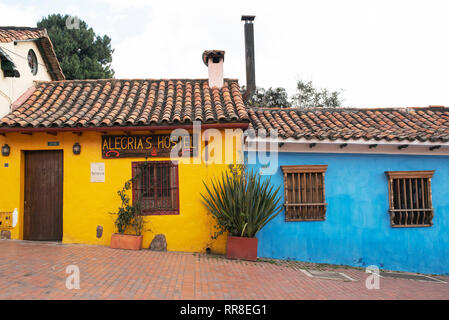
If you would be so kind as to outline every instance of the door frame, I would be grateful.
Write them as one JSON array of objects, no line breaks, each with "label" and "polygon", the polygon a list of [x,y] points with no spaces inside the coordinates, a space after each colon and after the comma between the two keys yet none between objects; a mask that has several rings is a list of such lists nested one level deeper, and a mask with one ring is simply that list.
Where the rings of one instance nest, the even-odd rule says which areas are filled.
[{"label": "door frame", "polygon": [[[21,213],[19,219],[22,223],[21,222],[20,235],[20,239],[25,240],[26,235],[25,232],[25,211],[26,183],[26,154],[30,152],[51,152],[58,151],[61,155],[61,187],[61,192],[60,199],[61,203],[60,212],[61,225],[60,238],[59,240],[35,240],[38,241],[53,241],[62,242],[63,237],[64,233],[64,195],[64,149],[28,149],[26,150],[21,150],[21,158],[22,158],[20,171],[21,175],[20,181],[21,181],[20,205]],[[32,239],[28,241],[33,241]]]}]

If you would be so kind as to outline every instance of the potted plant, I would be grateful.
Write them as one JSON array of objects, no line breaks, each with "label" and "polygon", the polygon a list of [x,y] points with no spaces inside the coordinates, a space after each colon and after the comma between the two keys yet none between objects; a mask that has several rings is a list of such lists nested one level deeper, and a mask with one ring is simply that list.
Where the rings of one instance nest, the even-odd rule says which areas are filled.
[{"label": "potted plant", "polygon": [[218,232],[212,238],[216,238],[224,232],[228,232],[227,242],[226,257],[233,259],[242,259],[255,261],[257,258],[257,241],[256,234],[269,222],[281,212],[282,206],[279,204],[281,200],[278,194],[280,188],[274,189],[270,185],[270,178],[262,178],[260,174],[253,171],[249,171],[244,165],[231,165],[228,171],[222,173],[221,178],[215,178],[210,181],[210,187],[203,181],[206,191],[204,195],[202,194],[203,201],[206,207],[216,220]]},{"label": "potted plant", "polygon": [[[131,188],[132,183],[132,179],[125,183],[124,187],[117,192],[122,201],[120,206],[118,212],[111,214],[117,214],[117,217],[115,221],[115,225],[119,232],[112,234],[111,241],[111,248],[135,250],[140,250],[142,247],[142,242],[143,238],[142,233],[145,223],[145,222],[141,214],[141,208],[140,201],[137,201],[130,206],[130,199],[126,192]],[[130,230],[134,230],[134,234],[124,233]]]}]

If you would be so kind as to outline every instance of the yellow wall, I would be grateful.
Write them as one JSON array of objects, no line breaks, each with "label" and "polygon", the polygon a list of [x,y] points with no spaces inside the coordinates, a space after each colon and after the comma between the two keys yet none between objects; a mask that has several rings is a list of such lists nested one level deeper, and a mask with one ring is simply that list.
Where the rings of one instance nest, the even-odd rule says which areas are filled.
[{"label": "yellow wall", "polygon": [[[54,136],[44,133],[35,133],[28,135],[17,133],[7,133],[5,137],[0,135],[0,147],[6,142],[11,148],[11,154],[7,157],[0,156],[0,211],[13,211],[16,207],[19,212],[19,223],[12,231],[12,239],[23,239],[23,212],[24,150],[63,150],[64,156],[63,211],[63,243],[80,243],[102,245],[109,245],[112,232],[116,232],[114,222],[116,215],[108,214],[117,210],[121,202],[116,192],[123,187],[124,182],[131,178],[131,162],[145,160],[141,158],[104,159],[101,156],[101,134],[96,132],[85,132],[81,137],[68,131]],[[213,218],[205,209],[201,201],[200,192],[205,191],[201,180],[216,176],[227,168],[227,164],[205,164],[202,160],[200,164],[179,164],[179,191],[180,215],[146,216],[147,226],[151,230],[144,233],[143,247],[147,248],[155,234],[165,234],[169,251],[204,252],[208,246],[216,253],[225,253],[225,237],[222,236],[216,240],[210,239],[215,231]],[[105,183],[90,183],[90,162],[105,162]],[[229,140],[223,142],[223,147],[227,154],[236,149]],[[80,142],[81,148],[81,155],[74,155],[72,149],[74,142]],[[96,226],[103,226],[103,235],[99,240],[96,236]],[[60,141],[60,147],[47,147],[48,141]],[[236,145],[240,146],[240,134]],[[169,158],[157,158],[158,162]],[[115,132],[116,135],[124,132]]]}]

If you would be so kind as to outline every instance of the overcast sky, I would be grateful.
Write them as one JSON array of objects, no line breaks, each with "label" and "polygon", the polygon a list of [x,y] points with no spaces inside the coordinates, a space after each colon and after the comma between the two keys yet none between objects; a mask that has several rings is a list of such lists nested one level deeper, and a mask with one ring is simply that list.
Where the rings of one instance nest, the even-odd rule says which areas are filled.
[{"label": "overcast sky", "polygon": [[207,49],[221,49],[226,51],[224,69],[225,77],[238,78],[241,84],[245,84],[244,36],[241,14],[256,15],[255,29],[256,85],[263,87],[285,87],[290,95],[294,93],[296,80],[300,78],[313,81],[317,86],[334,90],[343,89],[344,105],[351,107],[403,107],[437,105],[449,105],[449,46],[448,1],[394,1],[333,0],[293,1],[270,0],[184,1],[105,0],[57,1],[38,0],[34,1],[0,0],[0,25],[34,26],[41,17],[54,13],[75,15],[86,21],[97,34],[111,36],[114,50],[112,65],[117,78],[207,78],[207,70],[201,60],[201,53]]}]

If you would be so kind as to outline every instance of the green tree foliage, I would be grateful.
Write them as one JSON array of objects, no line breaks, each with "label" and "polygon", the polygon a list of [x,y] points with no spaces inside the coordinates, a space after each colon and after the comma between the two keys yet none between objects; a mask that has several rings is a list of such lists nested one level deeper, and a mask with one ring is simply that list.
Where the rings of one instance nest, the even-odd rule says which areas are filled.
[{"label": "green tree foliage", "polygon": [[[247,102],[248,105],[252,107],[275,108],[285,108],[294,107],[298,108],[317,107],[341,107],[343,99],[340,97],[341,91],[332,91],[325,89],[315,87],[311,80],[306,82],[302,80],[298,80],[295,94],[289,99],[288,95],[285,89],[281,87],[272,88],[271,86],[267,91],[263,87],[258,87],[252,97]],[[241,87],[243,93],[245,90],[245,86]]]},{"label": "green tree foliage", "polygon": [[66,79],[95,79],[110,78],[114,76],[114,71],[111,67],[112,55],[114,51],[111,47],[111,39],[106,35],[102,36],[96,35],[92,28],[88,27],[87,23],[81,20],[77,21],[68,15],[53,14],[43,18],[37,24],[38,27],[46,28],[49,36],[52,42],[58,59]]},{"label": "green tree foliage", "polygon": [[[291,107],[291,103],[289,102],[288,95],[285,89],[281,87],[272,88],[271,86],[267,91],[263,87],[258,87],[252,97],[247,101],[250,106],[258,107],[279,108],[286,108]],[[244,86],[241,88],[244,89]]]},{"label": "green tree foliage", "polygon": [[305,82],[299,79],[297,83],[296,94],[292,97],[293,105],[297,107],[337,107],[341,106],[342,102],[340,97],[341,91],[332,91],[332,92],[327,89],[319,89],[315,87],[311,81]]}]

